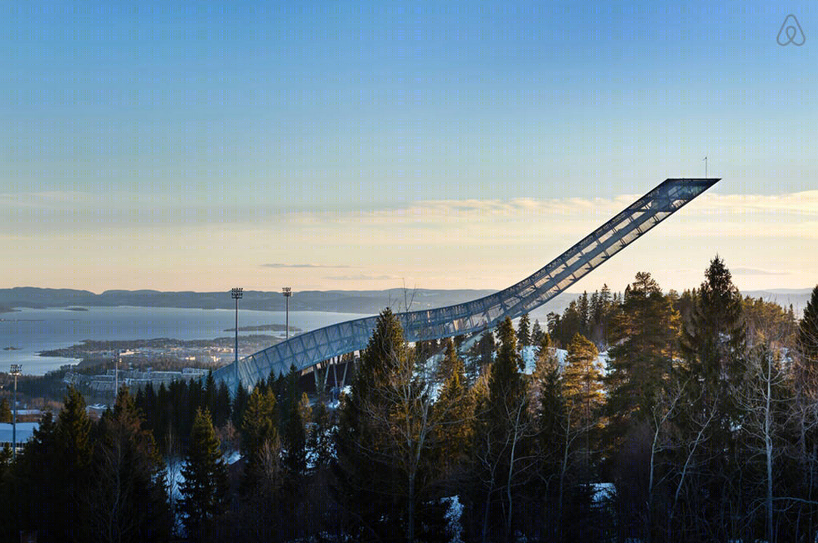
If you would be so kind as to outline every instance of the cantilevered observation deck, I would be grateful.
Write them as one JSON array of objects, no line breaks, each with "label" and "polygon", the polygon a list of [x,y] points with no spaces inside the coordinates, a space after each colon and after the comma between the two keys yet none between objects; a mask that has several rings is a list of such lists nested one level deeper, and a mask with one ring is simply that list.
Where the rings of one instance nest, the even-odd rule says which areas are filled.
[{"label": "cantilevered observation deck", "polygon": [[[469,302],[441,308],[399,313],[407,341],[430,340],[481,331],[495,326],[506,317],[515,318],[542,305],[563,291],[715,184],[720,178],[697,178],[693,179],[668,179],[649,192],[532,275],[497,293]],[[298,369],[305,369],[328,359],[365,348],[375,327],[377,315],[340,323],[297,335],[288,340],[264,349],[238,361],[238,368],[234,363],[215,370],[214,377],[225,381],[231,389],[237,385],[237,380],[246,385],[252,385],[272,372],[287,373],[292,364]]]}]

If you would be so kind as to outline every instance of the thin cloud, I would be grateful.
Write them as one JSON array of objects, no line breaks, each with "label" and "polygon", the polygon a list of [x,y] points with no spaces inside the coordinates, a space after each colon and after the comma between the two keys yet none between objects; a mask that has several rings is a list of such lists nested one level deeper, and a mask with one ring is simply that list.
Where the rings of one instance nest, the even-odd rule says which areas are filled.
[{"label": "thin cloud", "polygon": [[334,265],[312,264],[297,264],[275,263],[268,263],[260,265],[261,267],[270,268],[300,268],[298,269],[309,268],[334,269],[350,268],[352,266],[342,265]]},{"label": "thin cloud", "polygon": [[73,206],[77,204],[91,202],[91,196],[89,193],[77,191],[41,191],[39,192],[0,193],[0,207],[31,208],[44,208],[63,209],[67,206]]},{"label": "thin cloud", "polygon": [[790,275],[790,272],[770,271],[761,269],[751,268],[735,268],[730,270],[733,275]]},{"label": "thin cloud", "polygon": [[363,274],[357,274],[353,275],[329,276],[323,278],[328,280],[343,281],[362,281],[385,280],[391,280],[398,279],[398,276],[387,275],[383,275],[375,276]]}]

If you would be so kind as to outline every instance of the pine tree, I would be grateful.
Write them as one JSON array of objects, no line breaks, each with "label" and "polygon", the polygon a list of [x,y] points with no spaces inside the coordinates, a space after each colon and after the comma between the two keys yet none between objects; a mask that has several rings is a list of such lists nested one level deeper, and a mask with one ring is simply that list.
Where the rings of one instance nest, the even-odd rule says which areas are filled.
[{"label": "pine tree", "polygon": [[528,313],[522,315],[518,324],[517,339],[520,350],[521,349],[530,345],[531,343],[530,320]]},{"label": "pine tree", "polygon": [[280,461],[281,441],[279,437],[279,419],[275,395],[269,388],[256,386],[250,395],[243,418],[242,436],[241,443],[246,462],[244,478],[241,488],[243,501],[240,522],[243,539],[251,541],[272,541],[284,527],[282,523],[285,510],[291,509],[286,502],[277,507],[271,508],[267,504],[282,502],[282,488],[285,483],[285,473]]},{"label": "pine tree", "polygon": [[598,352],[594,344],[581,335],[577,333],[569,345],[567,351],[565,368],[563,372],[563,391],[566,402],[566,409],[570,411],[571,427],[577,431],[585,434],[585,450],[586,464],[590,466],[590,459],[591,449],[590,445],[591,433],[598,425],[600,408],[603,404],[604,400],[602,376],[602,369],[598,361]]},{"label": "pine tree", "polygon": [[251,472],[259,461],[260,455],[265,445],[269,442],[278,442],[279,438],[278,428],[279,420],[275,397],[269,389],[264,392],[257,386],[249,397],[243,418],[241,442],[241,447],[244,455],[247,460],[247,473]]},{"label": "pine tree", "polygon": [[185,526],[192,539],[201,541],[210,537],[217,529],[217,521],[227,510],[227,470],[220,448],[220,444],[214,430],[209,412],[205,410],[197,409],[190,438],[190,447],[182,473],[185,479],[181,486],[182,492],[181,509]]},{"label": "pine tree", "polygon": [[99,435],[94,452],[93,477],[89,493],[84,496],[88,513],[84,520],[99,541],[120,542],[166,541],[170,535],[172,522],[162,475],[163,464],[158,454],[152,434],[141,428],[143,421],[127,388],[123,386],[118,395],[113,411],[106,411],[99,425]]},{"label": "pine tree", "polygon": [[342,493],[359,516],[356,525],[361,529],[351,534],[358,540],[364,535],[381,539],[393,539],[399,533],[405,534],[405,539],[411,543],[417,538],[427,539],[422,530],[442,522],[441,506],[432,507],[430,492],[436,477],[432,460],[436,458],[434,435],[436,428],[430,384],[424,371],[418,371],[416,361],[404,340],[402,328],[397,318],[387,309],[378,319],[374,333],[361,357],[361,362],[352,382],[352,393],[344,396],[337,445]]}]

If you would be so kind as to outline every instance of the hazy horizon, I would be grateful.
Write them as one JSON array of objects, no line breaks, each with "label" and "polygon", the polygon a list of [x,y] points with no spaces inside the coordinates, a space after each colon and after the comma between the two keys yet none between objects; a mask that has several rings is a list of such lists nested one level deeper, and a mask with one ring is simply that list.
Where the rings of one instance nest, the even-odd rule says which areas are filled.
[{"label": "hazy horizon", "polygon": [[[133,292],[146,291],[164,293],[175,293],[188,292],[196,294],[206,294],[223,292],[219,290],[192,290],[188,289],[176,290],[134,289],[110,289],[99,291],[85,288],[51,287],[43,287],[28,285],[20,285],[11,287],[0,287],[0,290],[11,289],[24,289],[29,288],[55,290],[69,290],[86,291],[96,295],[100,295],[106,292]],[[382,292],[390,290],[402,290],[404,287],[390,287],[382,289],[312,289],[292,290],[294,295],[300,292]],[[799,292],[797,293],[811,292],[818,284],[811,287],[788,288],[739,289],[743,292],[764,292],[785,294]],[[487,291],[496,292],[503,289],[485,288],[426,288],[418,287],[417,290],[438,291],[450,291],[454,292],[463,291],[485,292]],[[602,289],[603,284],[595,287],[578,289],[570,288],[559,294],[581,295],[585,292],[591,292]],[[280,293],[280,289],[270,288],[272,289],[243,289],[247,292],[251,291],[275,294]],[[608,285],[612,293],[623,292],[627,284],[618,289]],[[677,289],[662,288],[664,293],[673,290],[682,291]],[[700,285],[685,287],[692,290]],[[406,289],[410,292],[415,289],[407,287]],[[225,294],[229,294],[229,290],[224,290]]]}]

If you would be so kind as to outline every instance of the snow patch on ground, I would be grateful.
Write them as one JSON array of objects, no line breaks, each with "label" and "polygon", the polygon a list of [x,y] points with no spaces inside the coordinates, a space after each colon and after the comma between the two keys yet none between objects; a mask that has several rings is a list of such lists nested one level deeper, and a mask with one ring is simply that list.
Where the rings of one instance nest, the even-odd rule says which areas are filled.
[{"label": "snow patch on ground", "polygon": [[614,483],[606,482],[608,483],[592,483],[591,485],[593,493],[592,500],[593,505],[597,507],[604,507],[606,503],[607,503],[614,499],[616,491]]},{"label": "snow patch on ground", "polygon": [[182,458],[166,458],[165,481],[169,495],[172,512],[174,516],[174,531],[178,534],[184,534],[185,532],[183,520],[178,507],[178,502],[182,499],[181,488],[185,480],[182,471],[186,463]]},{"label": "snow patch on ground", "polygon": [[[535,371],[538,351],[538,347],[532,346],[526,346],[528,347],[523,347],[522,356],[525,363],[525,367],[523,373],[531,375]],[[555,349],[555,354],[561,371],[564,368],[567,356],[567,351],[563,349]]]},{"label": "snow patch on ground", "polygon": [[443,501],[448,504],[448,508],[444,516],[447,522],[447,530],[451,538],[450,537],[449,543],[463,543],[462,536],[463,527],[462,526],[461,519],[463,512],[463,506],[459,500],[459,496],[455,495],[450,497],[443,498]]},{"label": "snow patch on ground", "polygon": [[232,451],[231,453],[225,456],[225,460],[228,465],[232,465],[239,461],[242,457],[242,456],[239,451]]},{"label": "snow patch on ground", "polygon": [[[521,355],[525,364],[524,373],[529,375],[533,373],[536,367],[537,353],[537,348],[532,346],[528,346],[523,348]],[[603,375],[607,373],[607,368],[609,360],[608,352],[604,351],[598,354],[597,362],[602,371]],[[555,349],[555,353],[561,370],[564,369],[567,358],[567,351],[563,349]]]}]

